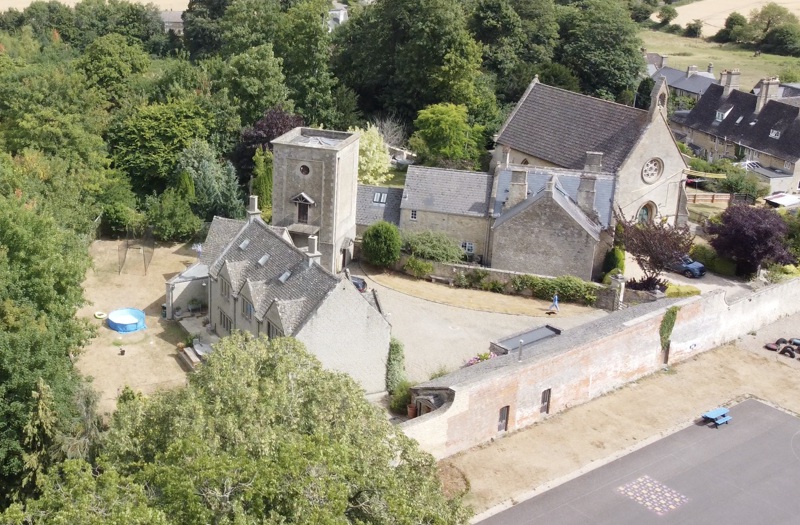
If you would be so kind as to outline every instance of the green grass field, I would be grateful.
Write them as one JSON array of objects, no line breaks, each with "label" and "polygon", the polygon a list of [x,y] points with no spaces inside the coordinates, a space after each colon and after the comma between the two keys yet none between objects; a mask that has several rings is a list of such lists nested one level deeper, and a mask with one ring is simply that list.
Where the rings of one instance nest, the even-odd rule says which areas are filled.
[{"label": "green grass field", "polygon": [[744,50],[735,45],[711,43],[701,39],[682,37],[666,33],[649,30],[642,30],[639,35],[647,51],[669,56],[668,66],[684,70],[691,65],[696,65],[699,71],[705,71],[709,63],[714,63],[714,73],[719,79],[719,73],[724,69],[738,69],[742,72],[740,86],[743,91],[748,91],[762,78],[770,76],[778,76],[782,69],[800,69],[800,59],[796,58],[765,54],[755,57],[753,50]]}]

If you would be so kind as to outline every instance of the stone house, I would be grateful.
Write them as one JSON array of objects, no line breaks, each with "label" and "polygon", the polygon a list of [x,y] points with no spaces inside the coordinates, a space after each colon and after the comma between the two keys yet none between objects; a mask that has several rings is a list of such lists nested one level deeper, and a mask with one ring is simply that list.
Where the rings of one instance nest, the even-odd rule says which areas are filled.
[{"label": "stone house", "polygon": [[651,108],[646,111],[545,85],[535,78],[498,133],[492,166],[511,165],[554,167],[575,170],[584,169],[587,151],[602,153],[601,170],[616,177],[613,208],[620,208],[626,217],[647,220],[661,217],[674,224],[685,224],[688,219],[683,173],[686,164],[669,127],[666,114],[669,95],[668,87],[664,79],[658,79],[651,94]]},{"label": "stone house", "polygon": [[[402,230],[433,230],[447,233],[473,260],[498,269],[545,275],[574,275],[587,280],[599,276],[603,259],[613,240],[613,211],[620,208],[626,216],[648,221],[661,217],[678,224],[686,224],[687,216],[683,174],[686,165],[664,117],[669,94],[663,78],[654,86],[652,110],[645,111],[546,86],[535,80],[501,129],[490,173],[410,166],[400,202],[398,226]],[[397,214],[396,191],[377,215],[359,211],[359,230],[380,219],[393,221]],[[378,198],[376,187],[359,187],[359,207]]]},{"label": "stone house", "polygon": [[[309,235],[307,249],[301,250],[294,246],[291,234],[287,229],[270,226],[261,220],[255,197],[251,197],[247,220],[243,221],[214,217],[198,263],[167,283],[167,303],[185,300],[184,294],[192,295],[197,290],[181,285],[187,276],[199,277],[200,288],[205,292],[211,331],[222,337],[237,329],[271,337],[292,336],[301,341],[327,368],[348,373],[369,393],[384,391],[385,366],[390,338],[390,325],[376,307],[346,279],[334,275],[319,264],[323,254],[317,251],[317,236]],[[174,310],[168,305],[168,314]]]},{"label": "stone house", "polygon": [[183,15],[183,11],[161,11],[160,16],[165,33],[169,33],[171,31],[178,36],[182,36],[184,31]]},{"label": "stone house", "polygon": [[321,265],[330,272],[337,273],[343,270],[352,257],[353,244],[356,234],[356,219],[359,137],[357,133],[340,132],[308,128],[297,128],[273,140],[273,165],[274,171],[272,201],[273,211],[272,225],[287,229],[297,247],[304,249],[308,244],[308,237],[314,236],[318,237],[318,248],[321,253]]},{"label": "stone house", "polygon": [[763,79],[757,87],[758,94],[739,91],[739,70],[722,72],[723,84],[711,86],[691,111],[675,113],[671,123],[676,135],[699,155],[710,161],[726,158],[744,162],[745,167],[769,186],[772,192],[800,192],[800,171],[798,167],[800,150],[800,91],[788,86],[782,87],[778,78]]},{"label": "stone house", "polygon": [[434,230],[445,233],[459,243],[466,254],[478,261],[485,259],[489,251],[489,208],[493,181],[491,174],[479,172],[411,166],[408,170],[401,201],[399,226],[401,230],[416,231]]},{"label": "stone house", "polygon": [[[718,82],[713,72],[713,64],[709,64],[706,71],[698,71],[697,65],[688,66],[685,71],[666,66],[658,68],[650,75],[653,80],[657,80],[661,77],[665,78],[670,90],[672,96],[681,97],[687,97],[697,101],[711,84],[717,84]],[[662,58],[666,61],[666,57]]]}]

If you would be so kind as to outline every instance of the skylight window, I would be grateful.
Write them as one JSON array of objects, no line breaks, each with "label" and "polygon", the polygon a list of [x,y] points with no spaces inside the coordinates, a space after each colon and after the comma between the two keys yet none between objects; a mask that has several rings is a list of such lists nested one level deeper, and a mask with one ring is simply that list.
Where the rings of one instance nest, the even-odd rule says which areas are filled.
[{"label": "skylight window", "polygon": [[243,250],[246,249],[249,244],[250,244],[250,240],[245,238],[239,246],[239,249]]},{"label": "skylight window", "polygon": [[743,116],[741,116],[736,120],[736,124],[738,124],[743,120]]},{"label": "skylight window", "polygon": [[288,270],[282,274],[278,279],[281,283],[286,283],[287,279],[288,280],[292,273],[292,272]]},{"label": "skylight window", "polygon": [[373,203],[380,204],[384,204],[386,203],[388,194],[383,192],[376,192],[373,197]]},{"label": "skylight window", "polygon": [[269,254],[264,254],[258,261],[258,265],[263,267],[266,263],[269,260],[270,256]]}]

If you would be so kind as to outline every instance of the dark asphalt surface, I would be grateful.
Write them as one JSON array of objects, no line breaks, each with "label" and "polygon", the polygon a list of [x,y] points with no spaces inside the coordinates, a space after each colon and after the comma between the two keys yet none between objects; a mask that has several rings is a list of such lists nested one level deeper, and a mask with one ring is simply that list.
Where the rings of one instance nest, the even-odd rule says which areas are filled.
[{"label": "dark asphalt surface", "polygon": [[[717,429],[697,424],[671,435],[626,456],[480,522],[484,525],[582,525],[593,524],[624,525],[673,524],[800,525],[800,419],[755,400],[748,400],[731,408],[732,422]],[[621,493],[623,486],[630,495]]]}]

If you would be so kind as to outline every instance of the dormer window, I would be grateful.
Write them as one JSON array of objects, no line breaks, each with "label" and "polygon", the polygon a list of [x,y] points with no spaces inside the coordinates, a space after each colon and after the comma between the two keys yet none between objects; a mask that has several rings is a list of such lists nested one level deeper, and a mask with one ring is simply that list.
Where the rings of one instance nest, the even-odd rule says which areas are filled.
[{"label": "dormer window", "polygon": [[769,135],[770,138],[776,139],[780,139],[781,133],[779,130],[771,129]]},{"label": "dormer window", "polygon": [[715,120],[718,122],[722,122],[724,119],[726,115],[725,116],[725,112],[719,111],[717,111]]},{"label": "dormer window", "polygon": [[376,192],[373,197],[373,203],[378,204],[386,204],[388,193],[380,192]]}]

